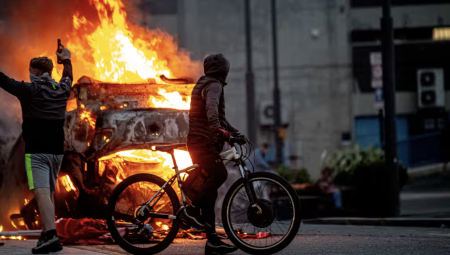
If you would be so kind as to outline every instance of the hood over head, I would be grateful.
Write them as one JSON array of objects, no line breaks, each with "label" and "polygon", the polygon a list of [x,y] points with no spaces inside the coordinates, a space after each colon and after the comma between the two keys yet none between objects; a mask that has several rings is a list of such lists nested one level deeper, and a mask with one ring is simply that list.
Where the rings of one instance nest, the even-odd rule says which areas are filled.
[{"label": "hood over head", "polygon": [[229,72],[230,66],[230,62],[220,53],[218,54],[212,54],[206,57],[204,61],[204,72],[206,76],[209,76],[217,79],[224,85],[226,85],[226,79]]}]

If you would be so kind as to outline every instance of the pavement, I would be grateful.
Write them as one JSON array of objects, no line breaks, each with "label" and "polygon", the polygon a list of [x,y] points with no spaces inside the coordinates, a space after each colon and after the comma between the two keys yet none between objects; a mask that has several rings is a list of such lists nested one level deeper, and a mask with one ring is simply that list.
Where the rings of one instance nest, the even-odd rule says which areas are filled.
[{"label": "pavement", "polygon": [[382,226],[405,227],[425,227],[438,228],[442,227],[445,228],[450,227],[450,218],[420,218],[404,217],[382,218],[373,218],[351,217],[331,217],[327,218],[321,218],[315,219],[305,220],[304,224],[318,224],[341,225],[354,225],[377,226]]},{"label": "pavement", "polygon": [[[290,255],[291,254],[306,254],[310,255],[321,254],[380,254],[437,255],[450,253],[450,228],[430,228],[396,227],[352,226],[320,225],[302,225],[302,226],[297,236],[288,248],[276,254]],[[56,254],[67,255],[79,254],[88,255],[111,254],[128,254],[116,245],[99,245],[81,246],[74,245],[70,246],[65,246],[63,251]],[[190,255],[204,254],[205,239],[196,241],[185,239],[176,239],[173,244],[164,251],[159,254],[163,255],[176,254]],[[0,246],[0,254],[23,255],[31,254],[31,248],[36,244],[36,240],[16,241],[18,240],[7,240],[4,246]],[[246,254],[240,250],[231,254]]]},{"label": "pavement", "polygon": [[440,175],[434,177],[417,180],[413,183],[405,186],[404,190],[400,193],[401,207],[401,213],[402,217],[429,218],[450,218],[450,175]]},{"label": "pavement", "polygon": [[413,182],[405,186],[400,195],[400,217],[390,218],[373,218],[345,217],[319,218],[317,219],[305,220],[305,223],[310,224],[353,225],[384,226],[399,226],[422,227],[450,227],[450,178],[449,174],[444,175],[441,173],[426,177],[427,176],[415,177]]}]

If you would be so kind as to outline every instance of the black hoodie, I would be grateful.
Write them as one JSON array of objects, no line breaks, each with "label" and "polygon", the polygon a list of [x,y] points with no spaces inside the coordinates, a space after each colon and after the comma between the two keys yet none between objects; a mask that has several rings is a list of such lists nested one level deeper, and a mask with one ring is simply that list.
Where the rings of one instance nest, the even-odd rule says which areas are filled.
[{"label": "black hoodie", "polygon": [[23,132],[22,135],[25,142],[25,153],[32,153],[57,154],[64,154],[64,131],[63,127],[65,120],[67,101],[70,95],[73,76],[72,71],[71,61],[67,59],[63,61],[64,68],[61,81],[58,83],[51,78],[47,72],[39,77],[31,76],[31,83],[15,81],[0,72],[0,87],[19,99],[22,109],[23,122],[22,127]]},{"label": "black hoodie", "polygon": [[188,142],[189,150],[196,149],[214,148],[220,152],[223,146],[224,141],[216,135],[217,129],[221,128],[230,132],[238,132],[227,120],[225,116],[225,107],[224,92],[223,88],[226,84],[226,79],[229,71],[230,65],[229,61],[221,54],[211,54],[204,61],[204,70],[205,76],[201,77],[192,91],[191,106],[189,117],[190,129],[189,127]]}]

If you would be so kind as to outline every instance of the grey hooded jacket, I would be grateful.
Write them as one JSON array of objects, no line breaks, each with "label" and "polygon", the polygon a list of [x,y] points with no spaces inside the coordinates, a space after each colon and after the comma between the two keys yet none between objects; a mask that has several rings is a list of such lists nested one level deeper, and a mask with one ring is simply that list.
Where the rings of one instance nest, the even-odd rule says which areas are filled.
[{"label": "grey hooded jacket", "polygon": [[64,154],[64,132],[63,127],[65,119],[67,101],[70,95],[71,87],[73,78],[71,60],[63,60],[64,68],[62,78],[59,83],[53,80],[47,72],[39,77],[30,74],[31,83],[15,81],[0,72],[0,87],[19,99],[22,109],[23,122],[22,127],[23,132],[22,135],[26,145],[26,153]]}]

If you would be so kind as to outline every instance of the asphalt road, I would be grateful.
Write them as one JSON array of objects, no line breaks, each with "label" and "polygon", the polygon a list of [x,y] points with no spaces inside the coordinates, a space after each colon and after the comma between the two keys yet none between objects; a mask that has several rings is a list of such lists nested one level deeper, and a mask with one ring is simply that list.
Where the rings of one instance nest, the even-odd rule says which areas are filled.
[{"label": "asphalt road", "polygon": [[[388,255],[405,254],[411,255],[414,254],[427,255],[450,254],[450,228],[426,228],[392,227],[348,226],[320,225],[302,225],[301,230],[290,246],[278,254],[306,254],[310,255],[317,254],[384,254]],[[128,254],[116,245],[93,245],[89,246],[65,246],[65,248],[60,254],[70,255],[75,254],[97,255],[104,254]],[[162,255],[177,254],[189,255],[200,254],[204,254],[204,250],[205,240],[196,241],[184,239],[176,239],[170,247],[160,254]],[[11,254],[16,255],[31,254],[30,250],[35,244],[35,240],[29,241],[6,241],[4,246],[0,248],[0,254]],[[239,251],[232,254],[246,254]]]}]

